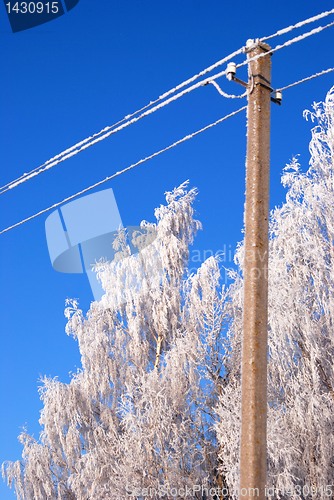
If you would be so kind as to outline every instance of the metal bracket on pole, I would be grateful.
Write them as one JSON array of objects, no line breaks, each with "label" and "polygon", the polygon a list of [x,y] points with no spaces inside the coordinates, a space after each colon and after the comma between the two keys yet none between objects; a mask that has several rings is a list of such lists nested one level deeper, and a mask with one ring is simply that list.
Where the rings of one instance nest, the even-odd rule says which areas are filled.
[{"label": "metal bracket on pole", "polygon": [[[241,85],[246,88],[247,88],[254,83],[247,83],[237,77],[236,78],[237,65],[233,62],[229,62],[226,69],[226,77],[229,81],[233,81]],[[280,105],[282,104],[282,92],[276,90],[269,86],[267,86],[273,94],[271,97],[271,102]],[[248,40],[246,44],[246,49],[247,51],[251,50],[251,47],[254,47],[256,43],[252,40]],[[265,86],[265,83],[261,82],[257,82],[256,84]],[[253,75],[254,77],[260,75]],[[259,43],[261,42],[256,41]]]}]

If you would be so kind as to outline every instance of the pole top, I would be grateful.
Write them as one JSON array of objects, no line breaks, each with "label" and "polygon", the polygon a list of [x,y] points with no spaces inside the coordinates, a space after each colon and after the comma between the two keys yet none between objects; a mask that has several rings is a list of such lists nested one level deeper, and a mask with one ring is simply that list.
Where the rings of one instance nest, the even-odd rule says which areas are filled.
[{"label": "pole top", "polygon": [[268,52],[271,48],[268,44],[265,43],[260,41],[260,39],[248,39],[246,42],[245,52],[248,53],[252,51],[256,48],[258,47],[264,51],[264,52]]}]

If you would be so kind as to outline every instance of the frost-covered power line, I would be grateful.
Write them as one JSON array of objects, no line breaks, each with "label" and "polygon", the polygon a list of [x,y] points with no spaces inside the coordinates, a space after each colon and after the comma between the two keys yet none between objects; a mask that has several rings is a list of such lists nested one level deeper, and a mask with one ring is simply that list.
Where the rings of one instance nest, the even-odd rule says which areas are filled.
[{"label": "frost-covered power line", "polygon": [[211,80],[209,83],[213,85],[215,87],[219,94],[226,98],[244,98],[247,94],[248,90],[246,88],[246,90],[243,94],[237,95],[228,94],[221,89],[221,88],[215,80]]},{"label": "frost-covered power line", "polygon": [[[169,104],[172,100],[176,100],[186,94],[182,93],[176,95],[174,99],[169,100],[161,106],[158,104],[199,78],[207,74],[237,56],[243,53],[244,49],[240,48],[227,56],[171,89],[161,95],[156,99],[150,102],[146,105],[130,114],[126,115],[124,118],[79,142],[63,151],[27,173],[25,173],[16,179],[0,187],[0,195],[35,177],[41,173],[54,167],[63,161],[75,155],[100,141],[138,121],[148,115]],[[190,87],[187,93],[202,85],[202,83],[195,87]],[[224,72],[214,76],[217,78],[226,73]]]},{"label": "frost-covered power line", "polygon": [[34,219],[41,215],[59,207],[63,204],[68,202],[109,181],[140,165],[185,142],[236,115],[245,110],[246,110],[246,105],[233,112],[200,129],[191,134],[189,134],[181,139],[158,151],[138,161],[119,171],[72,195],[52,205],[47,208],[40,211],[31,216],[24,219],[0,231],[0,235],[5,233]]},{"label": "frost-covered power line", "polygon": [[105,133],[101,135],[97,134],[77,144],[77,149],[75,146],[58,155],[53,161],[50,160],[33,171],[10,183],[4,189],[0,188],[0,195],[11,189],[12,189],[25,182],[56,166],[60,163],[72,157],[118,132],[139,121],[143,118],[151,114],[188,94],[196,89],[208,84],[215,79],[219,78],[222,76],[226,75],[226,69],[210,77],[200,81],[154,106],[145,111],[138,116],[136,116],[114,128],[110,129]]},{"label": "frost-covered power line", "polygon": [[300,80],[287,85],[281,88],[277,89],[278,91],[282,91],[286,90],[290,88],[306,82],[324,75],[334,71],[334,68],[328,68],[328,69],[314,74],[310,76],[304,78]]},{"label": "frost-covered power line", "polygon": [[290,39],[282,44],[277,45],[266,52],[253,57],[246,60],[236,65],[236,69],[242,67],[248,64],[249,62],[254,61],[264,56],[269,53],[274,53],[282,49],[304,40],[305,39],[316,34],[318,34],[328,28],[334,26],[334,21],[324,26],[320,26],[291,39]]},{"label": "frost-covered power line", "polygon": [[[160,97],[122,119],[116,123],[103,129],[99,132],[81,141],[48,160],[38,167],[22,175],[18,178],[0,187],[0,195],[35,177],[103,140],[137,122],[147,116],[166,106],[198,88],[209,83],[213,83],[217,79],[226,74],[226,70],[220,72],[196,83],[188,87],[186,86],[235,57],[243,53],[245,49],[241,48],[210,66],[161,95]],[[334,21],[326,25],[315,28],[310,31],[289,40],[269,50],[270,54],[316,34],[334,25]],[[334,8],[333,11],[325,12],[307,20],[297,23],[296,27],[300,27],[308,23],[327,16],[334,12]],[[291,31],[295,27],[288,27],[274,34],[260,40],[267,40],[275,36]],[[225,97],[233,98],[244,97],[246,93],[241,96],[235,96],[227,94],[215,83],[216,89]],[[261,54],[253,58],[246,60],[236,66],[238,68],[248,64],[249,62],[265,55]],[[185,87],[181,92],[177,92]]]},{"label": "frost-covered power line", "polygon": [[314,16],[290,26],[279,30],[273,34],[270,35],[262,38],[261,37],[260,41],[267,41],[275,37],[280,36],[281,36],[290,32],[295,29],[300,28],[310,23],[312,23],[324,18],[330,15],[334,14],[334,9],[331,9],[333,10],[323,12],[315,16]]}]

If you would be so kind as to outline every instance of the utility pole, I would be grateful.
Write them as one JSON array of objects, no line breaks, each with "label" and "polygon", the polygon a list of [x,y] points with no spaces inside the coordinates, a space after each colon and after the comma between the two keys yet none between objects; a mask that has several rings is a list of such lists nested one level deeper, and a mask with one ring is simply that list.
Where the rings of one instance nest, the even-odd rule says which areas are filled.
[{"label": "utility pole", "polygon": [[[267,338],[268,300],[268,238],[269,192],[270,129],[271,85],[271,58],[269,54],[249,62],[247,146],[246,178],[245,229],[243,333],[242,362],[242,392],[240,464],[240,499],[265,499],[265,492],[267,468]],[[248,40],[246,48],[249,59],[269,51],[271,47],[258,41]]]}]

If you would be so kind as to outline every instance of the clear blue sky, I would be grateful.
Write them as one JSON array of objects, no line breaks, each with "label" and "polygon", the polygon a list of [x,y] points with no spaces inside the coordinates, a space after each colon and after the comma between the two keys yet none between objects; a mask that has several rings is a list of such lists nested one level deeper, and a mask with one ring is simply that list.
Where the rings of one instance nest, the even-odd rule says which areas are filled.
[{"label": "clear blue sky", "polygon": [[[258,0],[251,2],[229,2],[222,0],[142,1],[80,0],[79,4],[66,15],[39,27],[12,34],[3,4],[0,10],[1,91],[1,134],[0,139],[1,185],[32,169],[59,152],[145,104],[170,88],[242,46],[247,39],[268,35],[279,29],[333,7],[333,2],[282,1],[268,5]],[[67,297],[77,297],[86,311],[92,298],[87,278],[83,275],[60,274],[53,270],[49,260],[44,227],[45,215],[0,237],[1,323],[0,461],[20,459],[21,451],[17,438],[23,425],[37,437],[39,432],[38,418],[41,405],[37,390],[39,377],[46,375],[69,381],[69,373],[81,366],[76,342],[65,334],[64,302]],[[245,115],[240,115],[104,186],[113,188],[124,225],[137,225],[142,219],[153,220],[153,209],[164,201],[163,193],[187,179],[200,190],[195,209],[204,226],[193,247],[197,255],[227,249],[226,265],[231,265],[229,251],[242,238],[245,159]],[[224,99],[211,86],[202,88],[163,110],[29,182],[0,197],[1,229],[54,203],[154,151],[236,109],[242,103]],[[311,124],[302,119],[302,111],[316,101],[323,100],[333,81],[333,73],[285,92],[283,107],[272,105],[271,208],[283,202],[285,194],[280,184],[280,172],[293,155],[300,153],[303,166],[307,168]],[[332,66],[334,27],[273,55],[273,86],[278,87]],[[0,499],[5,500],[15,497],[0,481]],[[243,89],[224,80],[221,87],[237,94]],[[245,79],[247,74],[244,68],[238,76]],[[273,39],[273,45],[287,39]]]}]

